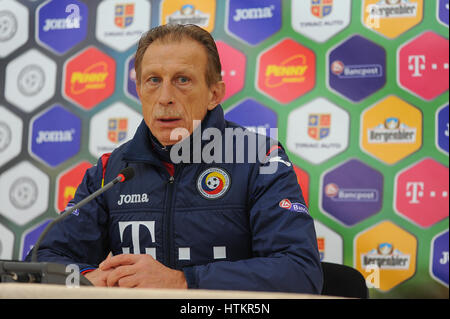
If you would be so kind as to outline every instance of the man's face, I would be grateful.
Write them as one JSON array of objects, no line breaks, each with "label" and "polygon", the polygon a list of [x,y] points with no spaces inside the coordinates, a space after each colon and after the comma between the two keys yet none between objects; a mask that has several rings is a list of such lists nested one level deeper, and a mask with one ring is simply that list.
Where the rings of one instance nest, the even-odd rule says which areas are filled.
[{"label": "man's face", "polygon": [[162,145],[171,145],[186,137],[187,134],[174,140],[169,137],[174,129],[181,128],[190,135],[195,128],[194,120],[202,121],[208,110],[213,110],[220,102],[226,90],[222,81],[208,87],[205,76],[207,67],[207,56],[206,51],[202,45],[193,40],[184,39],[179,42],[173,42],[165,43],[158,40],[149,45],[144,54],[141,66],[141,75],[137,83],[137,91],[141,101],[144,120],[154,135]]}]

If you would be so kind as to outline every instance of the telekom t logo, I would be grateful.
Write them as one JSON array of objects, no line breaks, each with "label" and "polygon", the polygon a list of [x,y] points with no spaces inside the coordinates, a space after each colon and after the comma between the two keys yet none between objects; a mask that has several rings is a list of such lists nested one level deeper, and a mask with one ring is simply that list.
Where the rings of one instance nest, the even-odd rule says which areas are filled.
[{"label": "telekom t logo", "polygon": [[395,199],[394,208],[398,214],[423,227],[429,227],[445,218],[449,217],[449,172],[448,167],[430,158],[427,158],[400,172],[396,177],[395,184]]},{"label": "telekom t logo", "polygon": [[437,191],[435,190],[427,190],[426,194],[425,191],[424,183],[422,182],[408,182],[406,186],[406,197],[410,197],[412,199],[408,202],[411,204],[418,204],[420,203],[419,199],[420,199],[427,195],[431,198],[441,197],[443,198],[447,198],[448,196],[448,191],[446,190]]},{"label": "telekom t logo", "polygon": [[[411,77],[421,77],[423,76],[423,72],[427,70],[426,57],[425,55],[412,55],[408,57],[408,62],[409,64],[408,69],[413,72],[412,73]],[[431,63],[431,70],[435,71],[441,68],[444,70],[448,70],[449,68],[449,64],[450,63],[446,62],[441,65],[438,64],[440,63]]]},{"label": "telekom t logo", "polygon": [[424,183],[422,182],[408,182],[406,186],[406,196],[411,198],[412,199],[408,202],[411,204],[419,204],[419,198],[423,197]]},{"label": "telekom t logo", "polygon": [[245,83],[246,61],[246,56],[241,52],[222,41],[217,41],[216,43],[222,65],[222,78],[226,85],[226,90],[225,95],[223,100],[225,100],[237,93],[243,89]]},{"label": "telekom t logo", "polygon": [[[125,229],[131,226],[131,230],[133,249],[133,254],[140,254],[140,242],[139,237],[140,239],[139,233],[141,225],[147,228],[147,230],[150,232],[152,244],[155,242],[155,221],[131,221],[127,222],[119,222],[119,227],[120,239],[123,243],[123,237]],[[156,248],[146,247],[145,249],[145,253],[150,255],[156,259]],[[125,255],[130,253],[130,247],[122,247],[122,251]]]},{"label": "telekom t logo", "polygon": [[398,81],[400,86],[414,94],[426,100],[432,100],[447,91],[449,87],[449,43],[447,39],[431,31],[427,31],[416,38],[404,44],[398,51]]},{"label": "telekom t logo", "polygon": [[412,76],[415,77],[421,77],[423,74],[419,71],[424,71],[426,68],[425,61],[426,63],[426,57],[423,55],[416,55],[412,56],[408,56],[408,62],[409,64],[408,69],[413,72]]}]

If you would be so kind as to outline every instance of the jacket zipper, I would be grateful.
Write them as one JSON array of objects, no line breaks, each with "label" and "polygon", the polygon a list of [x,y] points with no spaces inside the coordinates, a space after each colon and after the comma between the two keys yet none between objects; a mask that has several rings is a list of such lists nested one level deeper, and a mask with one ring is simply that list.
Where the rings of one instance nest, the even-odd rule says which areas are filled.
[{"label": "jacket zipper", "polygon": [[[175,175],[171,176],[164,165],[156,165],[162,169],[166,173],[168,177],[167,182],[167,194],[168,194],[165,206],[165,214],[163,224],[163,228],[165,232],[164,241],[161,246],[163,247],[164,251],[164,264],[168,267],[175,268],[174,258],[174,246],[172,236],[172,227],[173,203],[173,194],[175,187],[175,176],[180,175],[184,164],[178,164],[175,168],[174,174]],[[155,165],[154,163],[147,161],[128,161],[128,163],[146,163],[150,164]]]},{"label": "jacket zipper", "polygon": [[177,166],[173,176],[169,176],[168,183],[168,195],[166,207],[166,215],[164,221],[164,227],[166,236],[165,237],[165,257],[164,255],[166,265],[171,268],[175,268],[174,255],[174,244],[172,231],[173,227],[173,205],[174,207],[173,199],[173,195],[175,187],[175,177],[178,172],[178,177],[181,172],[181,168],[177,170]]}]

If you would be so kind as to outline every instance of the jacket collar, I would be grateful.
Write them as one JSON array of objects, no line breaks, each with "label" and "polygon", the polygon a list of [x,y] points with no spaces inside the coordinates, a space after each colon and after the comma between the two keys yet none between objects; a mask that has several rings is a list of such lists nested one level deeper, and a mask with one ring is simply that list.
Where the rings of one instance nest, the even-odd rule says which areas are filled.
[{"label": "jacket collar", "polygon": [[[142,120],[132,140],[127,144],[127,148],[125,149],[123,157],[125,161],[140,162],[147,162],[159,165],[161,165],[161,161],[171,163],[170,156],[170,152],[171,146],[163,147],[154,136],[146,124],[144,120]],[[217,105],[212,111],[208,111],[201,124],[201,130],[202,132],[208,128],[216,128],[223,132],[225,128],[225,124],[224,113],[221,105]],[[193,133],[189,138],[190,138],[192,143]],[[205,142],[202,141],[202,147]]]}]

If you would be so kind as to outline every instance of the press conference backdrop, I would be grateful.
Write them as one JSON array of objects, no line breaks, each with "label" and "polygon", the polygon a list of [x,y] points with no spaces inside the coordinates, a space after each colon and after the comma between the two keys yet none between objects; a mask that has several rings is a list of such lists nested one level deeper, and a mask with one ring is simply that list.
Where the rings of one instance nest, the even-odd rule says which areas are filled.
[{"label": "press conference backdrop", "polygon": [[[316,225],[319,251],[323,260],[354,266],[369,280],[371,298],[402,298],[415,297],[448,298],[449,132],[449,44],[448,39],[449,2],[437,0],[322,0],[204,0],[113,0],[97,1],[65,0],[42,1],[24,0],[0,0],[0,259],[23,259],[48,221],[56,216],[73,196],[85,170],[96,162],[98,157],[130,139],[142,118],[135,88],[134,54],[139,36],[151,27],[168,23],[195,23],[210,31],[216,39],[223,66],[223,78],[227,85],[226,98],[223,103],[227,118],[259,132],[274,135],[272,128],[278,128],[278,137],[290,157]],[[280,198],[280,204],[289,213],[290,203]]]}]

